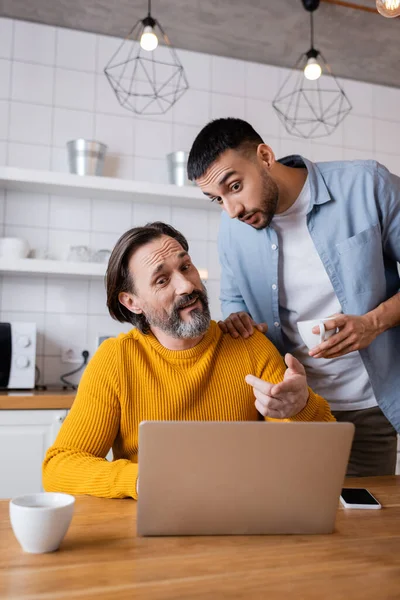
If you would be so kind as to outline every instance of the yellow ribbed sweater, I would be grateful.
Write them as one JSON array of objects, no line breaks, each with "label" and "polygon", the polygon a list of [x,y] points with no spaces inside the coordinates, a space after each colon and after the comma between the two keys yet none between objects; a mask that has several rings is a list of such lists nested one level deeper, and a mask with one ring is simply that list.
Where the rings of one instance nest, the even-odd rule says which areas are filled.
[{"label": "yellow ribbed sweater", "polygon": [[[210,328],[200,343],[190,350],[172,351],[162,346],[152,334],[143,335],[136,329],[103,342],[85,370],[73,406],[62,427],[54,444],[47,452],[43,466],[43,482],[45,490],[112,498],[136,497],[136,482],[138,475],[138,424],[144,420],[191,420],[254,421],[261,418],[254,405],[253,389],[243,379],[249,373],[274,383],[282,381],[286,367],[278,351],[266,337],[257,331],[249,339],[235,338],[222,334],[216,322],[211,322]],[[326,401],[311,391],[305,408],[289,421],[327,421],[334,420]],[[108,462],[105,457],[112,446],[114,462]]]}]

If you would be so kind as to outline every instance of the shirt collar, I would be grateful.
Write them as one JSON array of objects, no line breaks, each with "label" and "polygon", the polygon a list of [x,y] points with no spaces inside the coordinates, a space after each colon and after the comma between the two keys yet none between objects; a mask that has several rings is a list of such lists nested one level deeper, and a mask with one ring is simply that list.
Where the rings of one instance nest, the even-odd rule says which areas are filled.
[{"label": "shirt collar", "polygon": [[332,200],[322,175],[316,163],[314,163],[299,155],[291,155],[282,158],[277,161],[285,166],[296,168],[307,168],[311,195],[310,205],[310,209],[315,205],[320,205]]}]

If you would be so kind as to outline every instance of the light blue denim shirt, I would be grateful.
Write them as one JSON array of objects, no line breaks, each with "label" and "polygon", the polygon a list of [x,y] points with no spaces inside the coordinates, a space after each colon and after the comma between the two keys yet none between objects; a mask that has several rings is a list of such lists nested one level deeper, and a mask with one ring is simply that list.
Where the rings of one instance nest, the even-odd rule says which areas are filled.
[{"label": "light blue denim shirt", "polygon": [[[396,264],[400,261],[400,178],[390,173],[385,167],[374,161],[313,163],[299,156],[290,156],[279,161],[288,166],[307,168],[311,194],[311,200],[307,216],[308,229],[344,313],[362,315],[375,308],[400,290],[400,280]],[[224,319],[232,312],[246,311],[258,322],[267,322],[268,336],[282,354],[291,350],[283,338],[280,326],[278,270],[279,252],[278,237],[272,226],[259,231],[229,216],[223,211],[219,234],[219,251],[222,270],[220,297]],[[396,429],[400,432],[400,325],[381,334],[366,348],[359,352],[368,373],[373,390],[380,407]],[[310,294],[313,294],[313,278],[310,272]]]}]

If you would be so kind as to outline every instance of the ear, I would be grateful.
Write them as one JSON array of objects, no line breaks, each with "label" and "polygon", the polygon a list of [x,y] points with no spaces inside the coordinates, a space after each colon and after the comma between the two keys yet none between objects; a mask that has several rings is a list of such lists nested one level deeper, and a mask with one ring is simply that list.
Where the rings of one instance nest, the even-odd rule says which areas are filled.
[{"label": "ear", "polygon": [[138,300],[134,295],[127,292],[121,292],[118,297],[119,302],[124,306],[131,312],[135,313],[136,314],[141,314],[144,312],[143,311],[138,304]]},{"label": "ear", "polygon": [[274,166],[275,160],[275,156],[273,150],[267,145],[263,143],[258,145],[257,150],[257,157],[261,160],[265,167],[269,169]]}]

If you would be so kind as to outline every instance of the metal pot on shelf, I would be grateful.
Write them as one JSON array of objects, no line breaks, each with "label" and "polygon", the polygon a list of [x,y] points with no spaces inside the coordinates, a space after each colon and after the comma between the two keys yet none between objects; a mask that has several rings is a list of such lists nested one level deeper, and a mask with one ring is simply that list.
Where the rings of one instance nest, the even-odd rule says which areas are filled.
[{"label": "metal pot on shelf", "polygon": [[94,175],[101,176],[103,172],[105,157],[107,149],[106,145],[100,142],[93,140],[86,140],[82,138],[67,142],[68,160],[70,172],[74,174],[83,175]]},{"label": "metal pot on shelf", "polygon": [[167,155],[167,159],[169,176],[169,182],[174,185],[181,186],[194,185],[194,182],[190,181],[187,176],[187,164],[189,153],[181,150],[173,152]]}]

